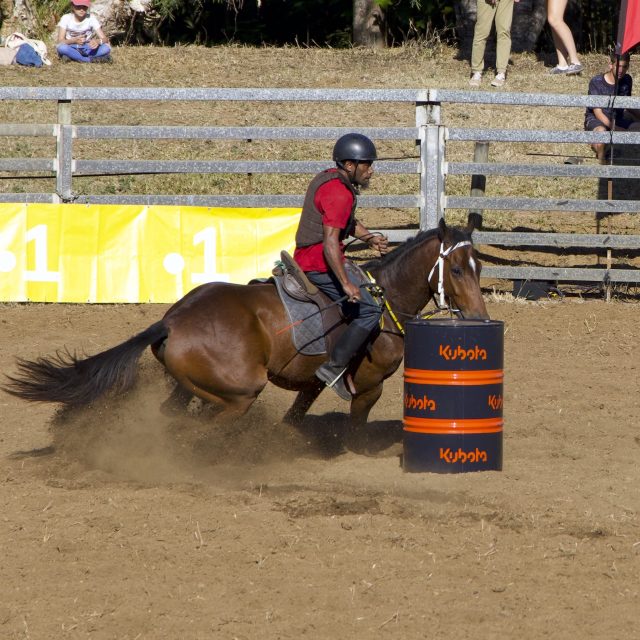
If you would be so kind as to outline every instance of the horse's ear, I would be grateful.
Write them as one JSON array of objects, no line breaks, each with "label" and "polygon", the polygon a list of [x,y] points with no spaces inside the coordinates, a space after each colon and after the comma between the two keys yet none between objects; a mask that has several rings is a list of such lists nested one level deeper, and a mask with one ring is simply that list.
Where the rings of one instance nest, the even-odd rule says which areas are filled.
[{"label": "horse's ear", "polygon": [[443,241],[445,236],[447,232],[447,227],[444,218],[440,218],[438,226],[438,237],[441,242]]}]

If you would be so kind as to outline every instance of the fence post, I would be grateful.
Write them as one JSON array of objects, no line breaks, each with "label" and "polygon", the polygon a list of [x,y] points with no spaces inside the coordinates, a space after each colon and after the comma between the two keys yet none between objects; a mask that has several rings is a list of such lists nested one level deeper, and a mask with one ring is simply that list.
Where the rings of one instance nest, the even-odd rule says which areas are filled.
[{"label": "fence post", "polygon": [[54,202],[69,202],[72,198],[72,160],[73,156],[72,149],[71,103],[71,100],[58,100],[58,129],[56,149],[56,193],[53,198]]},{"label": "fence post", "polygon": [[[481,197],[485,195],[486,181],[486,176],[473,174],[471,178],[471,188],[470,193],[471,197]],[[487,163],[489,155],[489,142],[476,142],[474,152],[474,163]],[[468,213],[468,223],[473,224],[474,228],[480,230],[482,227],[483,215],[483,209],[470,209]]]},{"label": "fence post", "polygon": [[442,167],[443,127],[437,125],[429,124],[421,129],[421,135],[424,135],[425,141],[421,146],[421,193],[424,201],[425,215],[421,215],[420,224],[420,230],[436,228],[439,219],[443,214],[442,202],[443,198],[443,174]]}]

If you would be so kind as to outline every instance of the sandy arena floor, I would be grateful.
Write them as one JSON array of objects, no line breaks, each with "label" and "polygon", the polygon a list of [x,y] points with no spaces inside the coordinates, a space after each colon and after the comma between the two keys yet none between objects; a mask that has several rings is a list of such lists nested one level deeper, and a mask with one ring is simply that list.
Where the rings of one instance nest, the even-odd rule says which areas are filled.
[{"label": "sandy arena floor", "polygon": [[[372,415],[372,429],[383,435],[379,455],[369,457],[345,452],[339,443],[341,402],[324,393],[307,421],[310,431],[320,426],[327,437],[311,439],[279,423],[294,394],[269,387],[245,422],[234,430],[209,428],[192,418],[170,421],[157,411],[169,388],[158,365],[145,354],[138,389],[123,401],[110,401],[76,416],[56,417],[55,406],[31,405],[0,392],[1,517],[0,637],[4,639],[133,639],[376,638],[631,638],[635,633],[640,606],[639,459],[638,304],[569,299],[543,303],[489,302],[491,317],[505,321],[505,462],[503,471],[450,475],[402,473],[397,435],[402,415],[402,371],[391,379]],[[162,306],[84,306],[0,304],[0,364],[5,373],[14,370],[13,356],[35,357],[65,345],[95,353],[143,329],[163,314]]]}]

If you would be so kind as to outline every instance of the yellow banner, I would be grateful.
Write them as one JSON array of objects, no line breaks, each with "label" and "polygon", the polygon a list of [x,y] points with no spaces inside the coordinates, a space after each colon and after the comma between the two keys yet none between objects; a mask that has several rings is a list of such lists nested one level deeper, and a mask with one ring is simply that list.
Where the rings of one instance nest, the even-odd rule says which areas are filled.
[{"label": "yellow banner", "polygon": [[117,205],[41,204],[0,204],[0,301],[132,303],[143,302],[173,302],[201,283],[216,281],[244,283],[255,277],[267,277],[283,249],[293,252],[295,232],[300,214],[300,209],[258,209]]}]

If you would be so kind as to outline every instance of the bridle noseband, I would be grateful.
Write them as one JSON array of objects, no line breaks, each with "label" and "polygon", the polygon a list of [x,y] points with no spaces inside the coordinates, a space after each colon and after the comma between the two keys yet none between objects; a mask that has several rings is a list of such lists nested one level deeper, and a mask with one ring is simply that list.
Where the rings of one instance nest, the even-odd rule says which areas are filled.
[{"label": "bridle noseband", "polygon": [[440,245],[440,249],[438,257],[431,270],[428,276],[427,282],[430,287],[430,282],[436,268],[438,269],[438,290],[437,288],[438,299],[434,296],[434,301],[438,309],[444,309],[448,308],[452,311],[459,311],[456,309],[452,309],[446,305],[443,281],[444,279],[444,259],[457,249],[466,246],[471,246],[472,242],[468,240],[465,240],[450,246],[445,250],[443,240]]}]

